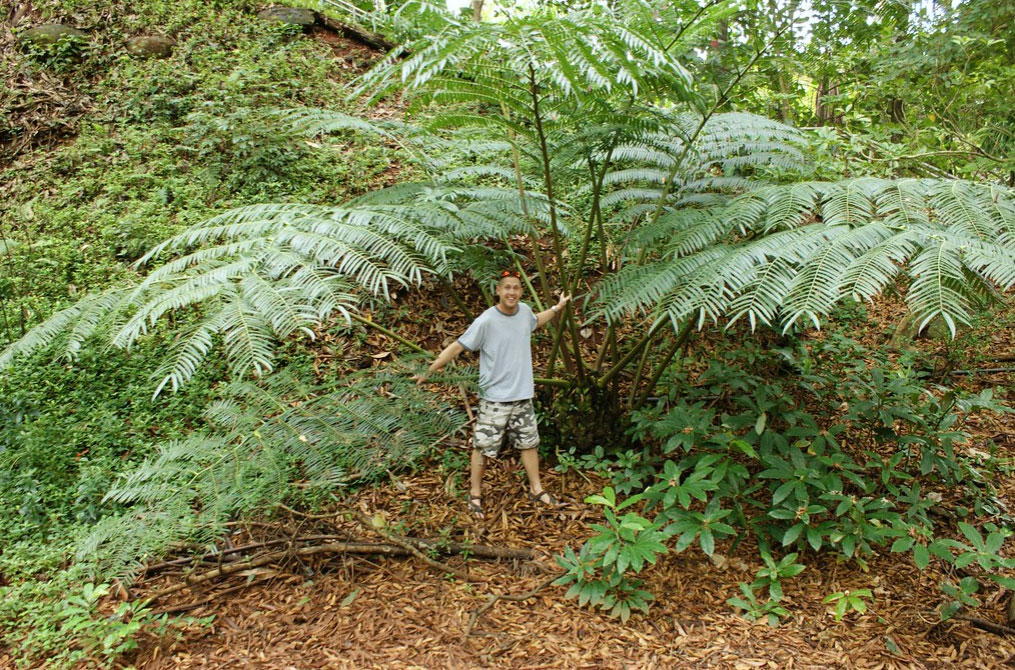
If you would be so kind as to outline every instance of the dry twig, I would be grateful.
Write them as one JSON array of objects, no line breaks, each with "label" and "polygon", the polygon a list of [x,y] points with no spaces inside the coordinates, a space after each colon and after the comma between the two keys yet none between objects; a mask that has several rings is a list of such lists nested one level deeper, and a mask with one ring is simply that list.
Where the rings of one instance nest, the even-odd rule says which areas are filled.
[{"label": "dry twig", "polygon": [[1015,636],[1015,628],[1005,625],[999,624],[976,617],[964,615],[959,615],[954,617],[955,619],[967,622],[975,628],[1001,636]]},{"label": "dry twig", "polygon": [[407,550],[415,556],[432,567],[446,574],[451,574],[462,580],[471,582],[486,581],[486,579],[474,576],[429,557],[404,538],[389,532],[384,529],[375,525],[361,512],[357,510],[349,510],[360,522],[390,542]]},{"label": "dry twig", "polygon": [[480,617],[491,608],[500,600],[504,600],[516,602],[521,602],[530,599],[549,586],[561,576],[558,572],[537,586],[529,591],[518,595],[504,594],[491,594],[482,606],[473,612],[463,636],[464,639],[470,636],[475,625]]}]

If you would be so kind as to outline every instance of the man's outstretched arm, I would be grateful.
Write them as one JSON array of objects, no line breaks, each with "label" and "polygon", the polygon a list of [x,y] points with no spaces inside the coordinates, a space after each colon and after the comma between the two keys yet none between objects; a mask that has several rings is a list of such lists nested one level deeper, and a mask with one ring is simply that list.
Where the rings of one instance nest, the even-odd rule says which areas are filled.
[{"label": "man's outstretched arm", "polygon": [[536,328],[541,327],[550,321],[560,312],[562,312],[566,305],[571,299],[572,295],[565,295],[567,296],[562,296],[557,304],[542,312],[536,314],[537,320]]},{"label": "man's outstretched arm", "polygon": [[416,378],[418,383],[423,383],[429,375],[442,369],[466,349],[456,340],[443,350],[431,364],[426,373]]}]

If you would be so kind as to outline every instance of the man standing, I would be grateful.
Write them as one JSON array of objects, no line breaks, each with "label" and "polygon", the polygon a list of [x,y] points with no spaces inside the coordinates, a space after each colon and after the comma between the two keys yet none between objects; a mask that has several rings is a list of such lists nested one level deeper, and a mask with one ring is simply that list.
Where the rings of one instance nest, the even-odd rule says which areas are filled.
[{"label": "man standing", "polygon": [[531,332],[549,322],[566,306],[571,296],[564,296],[548,310],[535,314],[527,304],[520,301],[523,289],[519,274],[510,270],[502,272],[495,290],[499,303],[476,318],[463,335],[443,350],[429,367],[428,373],[419,379],[420,384],[430,373],[440,370],[465,350],[480,352],[480,400],[470,464],[470,486],[469,509],[476,517],[483,518],[482,497],[482,482],[487,458],[496,457],[505,436],[520,453],[520,458],[528,478],[530,499],[551,506],[558,506],[556,497],[544,490],[540,479],[538,455],[539,438],[532,402],[534,388],[531,349]]}]

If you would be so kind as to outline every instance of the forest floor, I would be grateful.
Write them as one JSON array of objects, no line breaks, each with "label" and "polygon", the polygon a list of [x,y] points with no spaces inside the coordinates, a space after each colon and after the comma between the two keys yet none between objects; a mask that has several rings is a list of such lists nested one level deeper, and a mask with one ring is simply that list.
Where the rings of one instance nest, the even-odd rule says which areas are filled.
[{"label": "forest floor", "polygon": [[[463,487],[467,442],[457,437],[422,470],[358,492],[343,502],[343,509],[384,518],[385,528],[409,536],[532,550],[533,560],[446,559],[447,564],[483,581],[453,579],[415,558],[336,555],[284,561],[244,572],[217,586],[196,587],[159,602],[159,607],[201,605],[186,611],[193,618],[215,616],[209,625],[184,628],[177,637],[150,638],[130,662],[145,670],[205,668],[574,668],[863,668],[999,668],[1015,666],[1015,640],[974,628],[969,621],[940,622],[935,608],[942,600],[938,583],[947,576],[936,566],[920,572],[907,553],[872,556],[866,568],[808,552],[802,560],[808,568],[785,585],[784,605],[793,613],[778,628],[747,621],[725,602],[761,567],[754,545],[721,543],[711,560],[696,549],[666,555],[645,573],[645,587],[657,597],[647,615],[636,613],[626,623],[564,598],[565,587],[544,585],[558,569],[552,557],[570,546],[577,549],[592,532],[589,525],[603,521],[600,507],[581,502],[609,483],[592,473],[544,468],[545,486],[567,503],[559,512],[536,506],[525,497],[520,467],[513,456],[491,464],[486,477],[486,520],[474,519],[466,510]],[[272,539],[317,536],[376,542],[384,540],[346,513],[318,519],[289,513],[237,530],[233,545]],[[994,441],[1003,460],[1015,457],[1015,416],[989,416],[966,425],[974,434],[968,447]],[[887,302],[872,307],[860,334],[868,347],[885,346],[901,307]],[[870,589],[874,595],[866,614],[849,613],[838,623],[823,598],[832,592]],[[999,624],[1006,621],[1010,594],[995,586],[977,594],[985,604],[970,615]],[[1015,374],[999,373],[964,379],[968,389],[1000,388],[1010,405]],[[131,595],[138,598],[183,581],[183,572],[161,572]],[[1015,333],[984,333],[992,353],[1015,352]],[[523,594],[544,587],[524,601],[499,600],[484,610],[492,594]],[[1000,500],[1010,508],[1015,504],[1015,480],[1000,485]],[[924,348],[949,346],[933,340],[919,343]]]},{"label": "forest floor", "polygon": [[[601,490],[603,482],[573,474],[545,473],[547,487],[569,501],[561,513],[536,508],[524,498],[516,463],[505,462],[487,471],[486,520],[470,518],[460,495],[449,495],[447,482],[436,470],[405,477],[395,484],[364,491],[347,503],[385,517],[388,524],[411,523],[410,534],[505,547],[531,548],[539,557],[532,561],[447,560],[486,582],[474,583],[448,578],[416,559],[342,556],[246,571],[241,580],[268,579],[240,592],[229,593],[187,613],[194,617],[215,616],[211,625],[187,628],[178,639],[149,640],[131,662],[147,670],[178,668],[467,668],[471,667],[550,668],[865,668],[1011,667],[1015,643],[958,621],[939,623],[932,606],[940,600],[936,570],[919,571],[909,559],[891,554],[872,558],[867,572],[827,557],[807,555],[807,570],[787,584],[784,603],[794,614],[777,629],[739,617],[725,602],[760,566],[755,548],[744,543],[732,553],[722,546],[710,560],[696,550],[665,556],[646,573],[646,587],[658,598],[647,615],[636,614],[626,623],[563,598],[564,587],[546,587],[526,602],[499,601],[472,622],[491,594],[521,594],[542,584],[556,567],[550,557],[582,542],[601,513],[579,501]],[[255,527],[235,541],[327,533],[379,539],[347,521],[328,522],[294,517],[269,527]],[[875,596],[866,615],[850,614],[837,623],[821,599],[830,592],[870,588]],[[1001,622],[1006,604],[997,592],[984,594],[986,603],[975,615]],[[204,600],[215,591],[197,588],[178,602]],[[149,590],[181,580],[177,574],[146,585]]]}]

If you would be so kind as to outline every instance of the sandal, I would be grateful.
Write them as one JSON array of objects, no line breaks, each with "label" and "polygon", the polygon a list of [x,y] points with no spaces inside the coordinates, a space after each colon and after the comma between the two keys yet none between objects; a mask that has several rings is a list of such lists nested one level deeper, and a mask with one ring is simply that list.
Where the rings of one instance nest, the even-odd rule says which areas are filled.
[{"label": "sandal", "polygon": [[484,512],[482,506],[482,498],[479,496],[471,496],[470,494],[467,504],[469,510],[472,515],[479,519],[484,519]]},{"label": "sandal", "polygon": [[557,500],[553,494],[545,490],[545,489],[535,494],[526,488],[527,495],[531,501],[540,503],[549,507],[557,509],[561,508],[562,504]]}]

